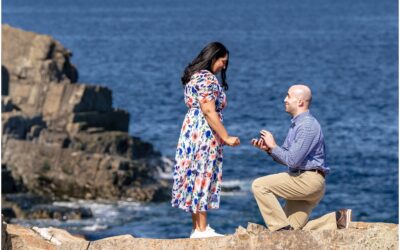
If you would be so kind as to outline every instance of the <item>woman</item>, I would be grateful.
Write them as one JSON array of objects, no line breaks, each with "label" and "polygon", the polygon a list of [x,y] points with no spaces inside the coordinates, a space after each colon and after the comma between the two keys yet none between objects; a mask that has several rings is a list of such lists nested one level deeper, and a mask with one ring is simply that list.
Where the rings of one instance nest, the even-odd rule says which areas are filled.
[{"label": "woman", "polygon": [[[229,88],[226,79],[226,71],[228,66],[229,52],[222,43],[214,42],[207,45],[200,53],[185,69],[181,79],[184,86],[185,103],[189,108],[184,120],[181,131],[176,152],[176,164],[174,168],[174,180],[171,203],[173,207],[178,207],[192,214],[193,229],[190,238],[202,238],[222,235],[215,232],[207,223],[207,210],[219,208],[222,175],[223,145],[236,146],[240,144],[239,137],[229,136],[222,122],[222,110],[226,105],[226,96],[224,92]],[[215,75],[221,72],[221,83],[219,83]]]}]

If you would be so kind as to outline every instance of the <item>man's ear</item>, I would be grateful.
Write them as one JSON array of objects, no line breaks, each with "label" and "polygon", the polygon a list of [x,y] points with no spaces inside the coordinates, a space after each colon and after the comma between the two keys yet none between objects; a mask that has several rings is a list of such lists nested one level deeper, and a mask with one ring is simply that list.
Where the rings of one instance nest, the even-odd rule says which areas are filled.
[{"label": "man's ear", "polygon": [[305,104],[304,100],[300,99],[298,101],[298,105],[299,107],[303,107]]}]

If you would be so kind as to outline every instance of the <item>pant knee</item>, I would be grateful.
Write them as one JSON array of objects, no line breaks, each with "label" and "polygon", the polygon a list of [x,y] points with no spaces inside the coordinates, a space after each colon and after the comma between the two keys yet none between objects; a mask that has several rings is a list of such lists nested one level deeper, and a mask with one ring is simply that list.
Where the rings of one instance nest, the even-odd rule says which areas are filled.
[{"label": "pant knee", "polygon": [[251,187],[253,194],[254,194],[261,191],[261,188],[265,189],[266,187],[264,183],[264,186],[261,182],[260,178],[255,179],[252,183]]}]

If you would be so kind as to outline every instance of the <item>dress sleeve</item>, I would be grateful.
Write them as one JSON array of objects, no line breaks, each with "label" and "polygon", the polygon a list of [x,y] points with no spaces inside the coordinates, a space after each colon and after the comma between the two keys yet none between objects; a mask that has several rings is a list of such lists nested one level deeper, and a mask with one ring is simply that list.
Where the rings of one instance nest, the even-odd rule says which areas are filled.
[{"label": "dress sleeve", "polygon": [[198,94],[198,100],[200,104],[205,103],[216,100],[216,94],[217,78],[211,73],[209,72],[204,74],[200,74],[200,75],[196,83],[196,87]]}]

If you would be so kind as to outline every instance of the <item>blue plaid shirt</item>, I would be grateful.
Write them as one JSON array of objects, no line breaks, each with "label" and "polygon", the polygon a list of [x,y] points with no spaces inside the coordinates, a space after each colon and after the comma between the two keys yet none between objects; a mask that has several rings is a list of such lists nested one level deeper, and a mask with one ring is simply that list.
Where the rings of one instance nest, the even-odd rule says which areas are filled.
[{"label": "blue plaid shirt", "polygon": [[308,110],[298,115],[291,120],[291,125],[287,136],[282,146],[278,146],[271,150],[271,155],[274,160],[289,167],[289,170],[302,170],[321,169],[326,175],[330,170],[326,163],[324,137],[319,123],[314,116],[312,116]]}]

